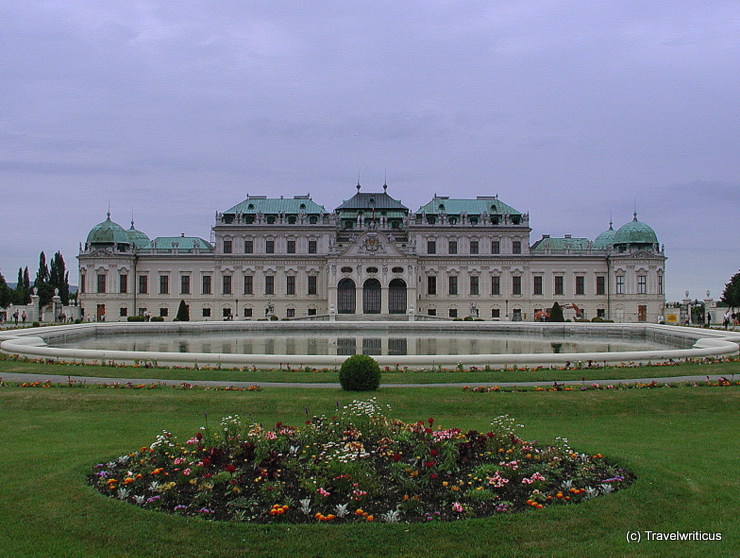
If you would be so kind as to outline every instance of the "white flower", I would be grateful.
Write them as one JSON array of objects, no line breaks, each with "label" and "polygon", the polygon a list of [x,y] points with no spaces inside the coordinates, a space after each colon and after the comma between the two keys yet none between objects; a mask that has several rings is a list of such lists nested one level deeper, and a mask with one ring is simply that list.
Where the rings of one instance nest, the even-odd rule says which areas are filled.
[{"label": "white flower", "polygon": [[388,523],[398,523],[400,520],[400,511],[396,510],[391,510],[381,515],[381,520]]}]

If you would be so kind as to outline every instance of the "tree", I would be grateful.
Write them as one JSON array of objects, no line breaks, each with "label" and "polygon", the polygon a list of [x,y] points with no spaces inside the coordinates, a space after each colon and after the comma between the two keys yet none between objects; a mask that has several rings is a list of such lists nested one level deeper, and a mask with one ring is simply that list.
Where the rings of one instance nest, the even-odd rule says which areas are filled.
[{"label": "tree", "polygon": [[34,283],[34,287],[36,288],[40,307],[42,307],[50,303],[54,294],[54,287],[50,282],[50,273],[46,261],[45,253],[42,251],[39,258],[39,266]]},{"label": "tree", "polygon": [[6,280],[0,271],[0,308],[7,308],[13,299],[13,293],[7,284]]},{"label": "tree", "polygon": [[556,300],[553,305],[550,311],[550,315],[548,319],[549,322],[564,322],[565,320],[563,315],[562,308]]},{"label": "tree", "polygon": [[175,321],[189,321],[189,308],[185,301],[181,300],[179,305],[178,310]]},{"label": "tree", "polygon": [[740,270],[738,273],[734,274],[730,280],[725,286],[721,299],[725,303],[734,308],[740,307]]},{"label": "tree", "polygon": [[28,269],[26,266],[25,271],[23,268],[19,268],[17,282],[15,290],[13,294],[13,302],[17,305],[23,305],[28,304],[30,292],[30,282]]},{"label": "tree", "polygon": [[58,250],[55,254],[52,260],[49,275],[49,282],[53,288],[58,289],[62,304],[66,306],[69,302],[70,295],[69,290],[69,276],[67,272],[62,254]]}]

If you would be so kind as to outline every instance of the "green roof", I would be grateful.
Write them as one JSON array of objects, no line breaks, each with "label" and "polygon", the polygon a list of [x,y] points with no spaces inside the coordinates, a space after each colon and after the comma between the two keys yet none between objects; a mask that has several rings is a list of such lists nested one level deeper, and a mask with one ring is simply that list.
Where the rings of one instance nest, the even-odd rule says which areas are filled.
[{"label": "green roof", "polygon": [[358,192],[348,200],[346,200],[335,210],[343,212],[347,210],[362,210],[367,211],[389,209],[395,209],[403,211],[404,213],[408,212],[408,208],[402,204],[399,200],[394,199],[385,192],[377,193],[362,193]]},{"label": "green roof", "polygon": [[653,229],[648,225],[637,220],[636,212],[632,221],[625,224],[617,231],[614,237],[613,244],[658,244],[657,236]]},{"label": "green roof", "polygon": [[443,212],[449,215],[459,215],[463,213],[470,215],[482,215],[484,212],[488,214],[501,214],[520,215],[521,213],[510,206],[500,201],[497,197],[491,196],[480,196],[475,199],[455,199],[444,196],[435,196],[430,202],[422,206],[417,210],[417,214],[425,213],[428,215],[436,215]]},{"label": "green roof", "polygon": [[204,239],[197,237],[178,236],[176,237],[158,237],[152,240],[147,248],[154,251],[162,251],[191,252],[198,248],[200,251],[209,252],[214,250],[213,246]]},{"label": "green roof", "polygon": [[245,200],[225,211],[224,214],[255,214],[259,213],[266,214],[297,214],[301,213],[312,214],[325,214],[326,211],[324,207],[316,203],[307,196],[297,196],[293,198],[268,198],[265,196],[248,196]]},{"label": "green roof", "polygon": [[[384,216],[387,219],[401,219],[405,218],[406,214],[405,212],[396,210],[386,210],[382,209],[375,212],[375,217],[379,218]],[[372,209],[368,210],[342,210],[342,217],[347,218],[356,218],[361,212],[366,217],[372,217]]]},{"label": "green roof", "polygon": [[132,220],[131,227],[126,232],[130,243],[134,245],[135,248],[140,249],[149,246],[150,240],[146,234],[140,231],[135,229],[133,221]]},{"label": "green roof", "polygon": [[555,251],[563,251],[567,250],[580,251],[585,251],[592,247],[590,240],[586,238],[558,238],[546,237],[537,241],[532,245],[531,250],[533,252],[544,252],[548,250]]},{"label": "green roof", "polygon": [[91,245],[96,244],[123,244],[128,245],[130,241],[126,231],[121,226],[110,219],[110,213],[108,213],[106,221],[95,225],[90,231],[87,237],[87,243]]},{"label": "green roof", "polygon": [[612,226],[611,221],[610,224],[609,229],[599,234],[594,241],[593,247],[597,249],[605,249],[612,245],[616,234]]}]

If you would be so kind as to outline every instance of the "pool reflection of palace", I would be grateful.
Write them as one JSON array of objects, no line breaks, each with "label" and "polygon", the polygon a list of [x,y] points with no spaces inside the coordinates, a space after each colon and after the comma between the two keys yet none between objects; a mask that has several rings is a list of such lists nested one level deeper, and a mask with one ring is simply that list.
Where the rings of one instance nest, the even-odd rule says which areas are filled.
[{"label": "pool reflection of palace", "polygon": [[438,195],[414,212],[384,191],[364,193],[358,184],[356,193],[331,213],[307,196],[271,198],[253,195],[217,216],[212,231],[213,243],[198,237],[179,236],[150,238],[132,225],[127,231],[109,218],[92,228],[78,256],[80,271],[80,301],[87,319],[125,320],[138,314],[173,319],[182,300],[189,306],[190,320],[292,318],[333,314],[339,319],[407,319],[409,313],[419,317],[536,320],[557,301],[565,308],[565,317],[589,319],[599,316],[619,322],[658,321],[663,314],[665,257],[654,230],[634,217],[616,231],[611,226],[593,240],[566,235],[563,239],[545,236],[530,244],[529,214],[517,211],[492,195],[460,200]]}]

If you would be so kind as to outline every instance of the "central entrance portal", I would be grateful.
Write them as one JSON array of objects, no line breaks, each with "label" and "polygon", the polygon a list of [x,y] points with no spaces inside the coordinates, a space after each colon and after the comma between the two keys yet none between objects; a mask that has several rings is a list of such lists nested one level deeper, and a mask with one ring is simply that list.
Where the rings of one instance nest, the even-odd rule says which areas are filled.
[{"label": "central entrance portal", "polygon": [[368,279],[363,286],[363,314],[381,314],[381,287],[380,282],[376,279]]},{"label": "central entrance portal", "polygon": [[406,311],[407,299],[406,282],[397,278],[392,280],[389,285],[389,313],[394,314],[404,314]]},{"label": "central entrance portal", "polygon": [[338,285],[338,314],[354,314],[356,310],[355,289],[355,282],[348,278],[343,278]]}]

